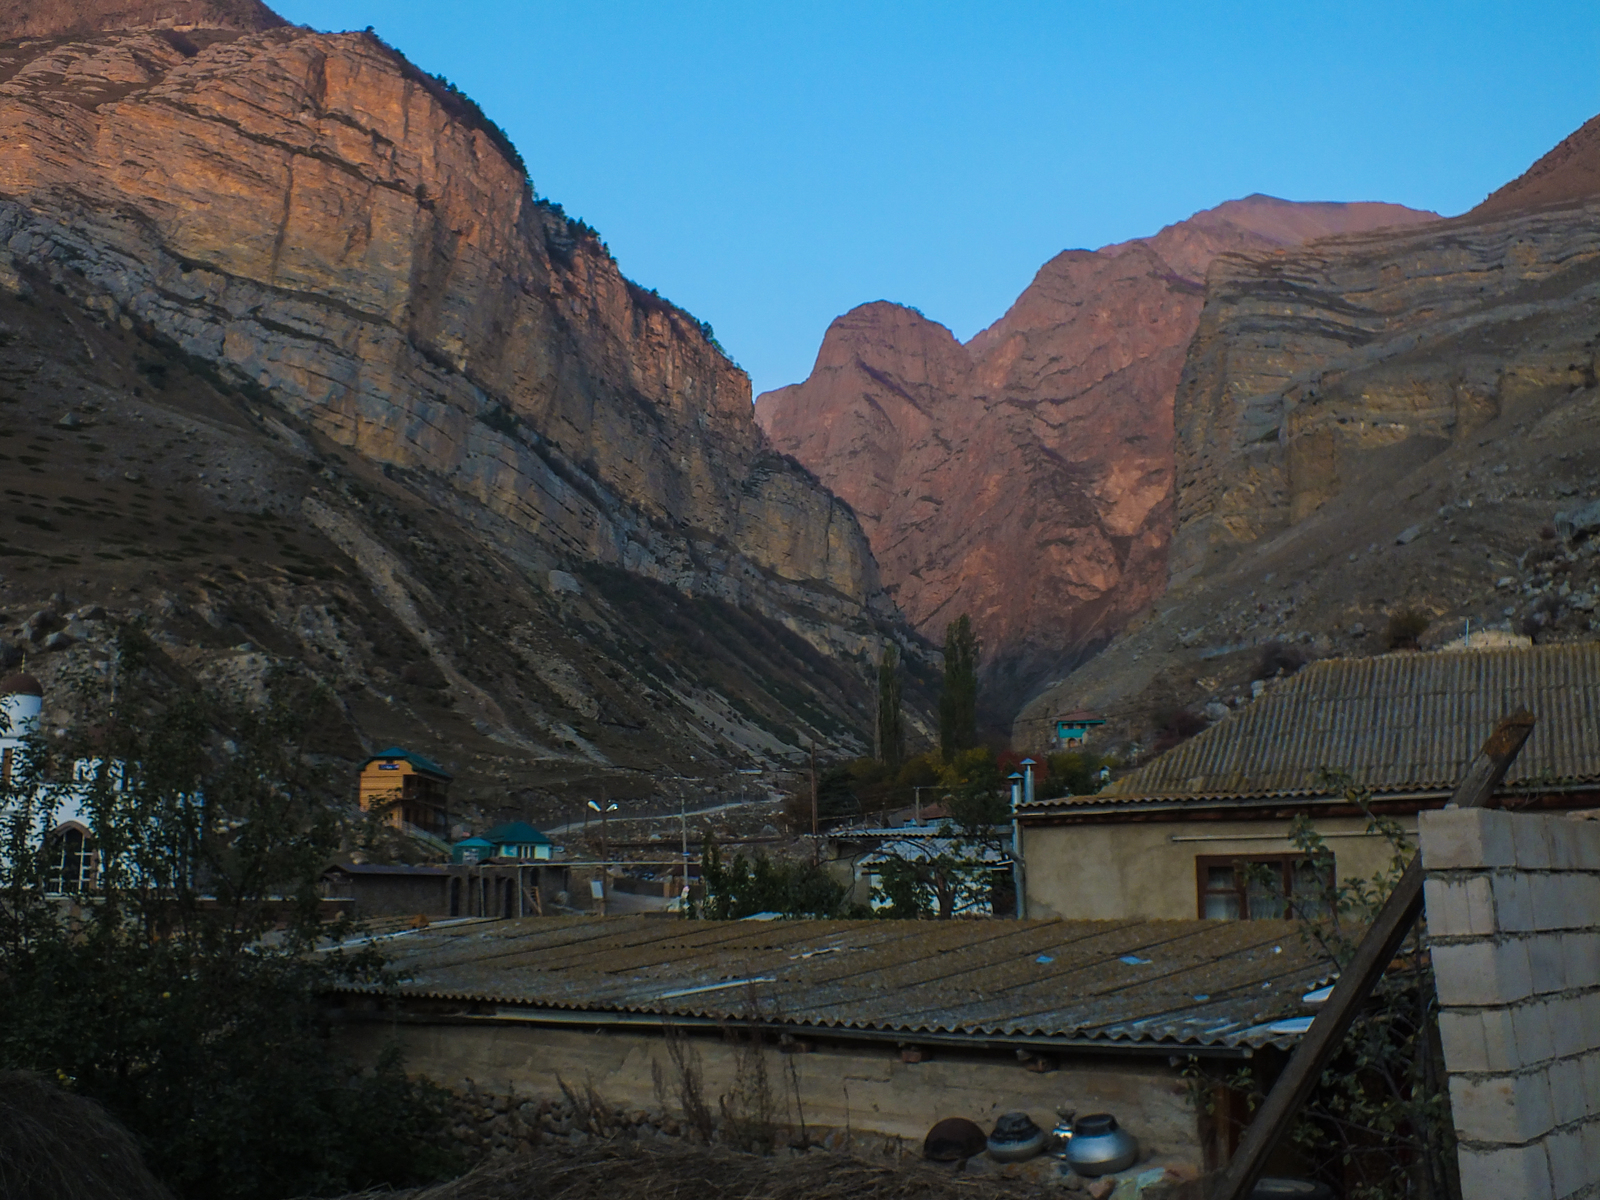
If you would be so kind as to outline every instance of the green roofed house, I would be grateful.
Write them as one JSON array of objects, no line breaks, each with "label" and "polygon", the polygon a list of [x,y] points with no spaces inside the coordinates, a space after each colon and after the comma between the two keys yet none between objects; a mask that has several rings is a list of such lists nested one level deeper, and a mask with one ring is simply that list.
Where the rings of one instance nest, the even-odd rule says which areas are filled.
[{"label": "green roofed house", "polygon": [[483,837],[492,847],[492,856],[522,861],[535,860],[547,860],[551,857],[552,843],[546,835],[528,823],[519,821],[502,824],[488,831]]}]

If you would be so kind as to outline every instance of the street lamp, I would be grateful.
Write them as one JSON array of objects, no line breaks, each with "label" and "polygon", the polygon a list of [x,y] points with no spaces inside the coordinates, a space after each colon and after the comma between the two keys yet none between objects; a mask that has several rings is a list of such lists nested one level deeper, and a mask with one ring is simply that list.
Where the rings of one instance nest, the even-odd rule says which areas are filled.
[{"label": "street lamp", "polygon": [[619,806],[614,802],[607,804],[599,803],[592,800],[587,802],[589,808],[602,816],[602,849],[600,878],[601,886],[600,902],[601,906],[601,915],[607,915],[608,867],[609,853],[608,828],[608,817],[610,812],[617,811]]}]

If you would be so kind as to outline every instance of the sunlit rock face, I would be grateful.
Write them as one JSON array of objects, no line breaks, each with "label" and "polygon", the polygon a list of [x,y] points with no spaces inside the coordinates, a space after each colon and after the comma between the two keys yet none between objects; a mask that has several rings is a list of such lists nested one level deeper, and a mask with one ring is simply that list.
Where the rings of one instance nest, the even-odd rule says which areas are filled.
[{"label": "sunlit rock face", "polygon": [[[774,760],[823,734],[845,755],[870,746],[870,672],[885,642],[897,639],[925,669],[927,656],[883,590],[869,544],[849,507],[770,443],[754,421],[749,382],[695,318],[627,280],[595,232],[536,195],[513,147],[471,101],[422,73],[371,33],[321,34],[290,26],[249,0],[42,0],[0,5],[0,286],[12,297],[44,289],[89,312],[98,335],[123,338],[172,374],[211,380],[213,396],[243,397],[263,454],[339,451],[353,478],[373,467],[432,539],[454,539],[450,559],[494,564],[497,612],[522,605],[577,649],[526,689],[532,717],[493,716],[498,694],[482,688],[483,728],[538,750],[546,731],[589,709],[547,679],[628,680],[634,700],[666,687],[678,700],[559,743],[604,759],[605,736],[684,763],[754,753]],[[430,645],[435,667],[463,689],[488,656],[525,675],[531,653],[438,634],[443,614],[466,613],[482,599],[465,573],[443,574],[415,538],[383,533],[327,457],[328,476],[293,509],[378,593],[409,636]],[[704,650],[693,610],[702,601],[750,614],[749,644]],[[60,369],[111,380],[102,352],[70,337],[60,343]],[[628,640],[646,597],[651,609],[651,666]],[[424,574],[433,616],[413,620]],[[140,405],[165,404],[146,380]],[[108,440],[111,458],[135,451]]]},{"label": "sunlit rock face", "polygon": [[[381,462],[428,472],[533,536],[554,555],[618,563],[644,575],[775,610],[795,600],[834,621],[859,620],[874,605],[886,613],[870,551],[848,509],[769,449],[751,417],[748,380],[682,311],[629,283],[593,234],[537,200],[486,124],[370,35],[154,29],[29,44],[8,55],[9,80],[0,88],[0,220],[13,256],[58,262],[86,276],[116,310],[169,336],[187,352],[250,379],[335,440]],[[808,629],[843,645],[860,637]]]},{"label": "sunlit rock face", "polygon": [[914,310],[883,302],[861,306],[833,322],[807,381],[759,397],[757,417],[778,447],[795,456],[854,508],[873,545],[886,585],[919,630],[936,639],[954,616],[970,612],[984,642],[989,701],[1001,714],[1021,703],[1035,686],[1084,660],[1163,591],[1173,519],[1174,447],[1173,398],[1200,315],[1206,270],[1218,255],[1270,251],[1329,234],[1430,221],[1434,215],[1385,204],[1302,204],[1255,196],[1211,209],[1149,237],[1093,251],[1067,251],[1048,262],[1007,314],[965,345]]},{"label": "sunlit rock face", "polygon": [[1517,406],[1550,402],[1594,386],[1594,286],[1600,264],[1600,122],[1597,117],[1468,215],[1423,226],[1329,239],[1279,255],[1230,258],[1217,262],[1177,395],[1178,477],[1173,569],[1179,579],[1222,565],[1246,545],[1280,534],[1347,492],[1389,489],[1445,450],[1470,442],[1487,425]]}]

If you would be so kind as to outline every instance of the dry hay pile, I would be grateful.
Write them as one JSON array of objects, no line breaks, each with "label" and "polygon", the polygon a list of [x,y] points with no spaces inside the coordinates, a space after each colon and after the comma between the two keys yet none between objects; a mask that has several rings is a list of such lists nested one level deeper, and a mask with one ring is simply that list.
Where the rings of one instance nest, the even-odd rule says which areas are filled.
[{"label": "dry hay pile", "polygon": [[649,1144],[625,1140],[581,1145],[542,1144],[525,1155],[488,1164],[451,1183],[403,1194],[405,1200],[616,1200],[620,1196],[647,1197],[651,1200],[1020,1200],[1039,1196],[1039,1188],[1017,1181],[966,1176],[919,1162],[893,1166],[836,1153],[815,1152],[791,1156],[765,1157],[675,1142]]},{"label": "dry hay pile", "polygon": [[97,1103],[67,1092],[31,1072],[0,1072],[0,1197],[4,1200],[171,1200],[170,1194],[148,1171],[131,1136]]}]

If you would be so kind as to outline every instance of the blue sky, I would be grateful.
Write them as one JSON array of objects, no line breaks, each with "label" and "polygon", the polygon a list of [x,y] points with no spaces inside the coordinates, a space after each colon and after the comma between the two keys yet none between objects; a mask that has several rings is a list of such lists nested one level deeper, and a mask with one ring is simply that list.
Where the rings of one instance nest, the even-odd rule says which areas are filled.
[{"label": "blue sky", "polygon": [[424,69],[449,77],[505,128],[527,161],[536,189],[599,229],[627,275],[708,321],[760,391],[804,378],[830,319],[859,303],[883,298],[915,306],[965,339],[998,317],[1052,254],[1143,235],[1221,201],[1258,191],[1293,199],[1389,200],[1454,215],[1475,204],[1600,110],[1600,2],[1585,0],[1200,3],[823,2],[750,0],[741,3],[344,0],[277,2],[284,17],[322,29],[374,28]]}]

